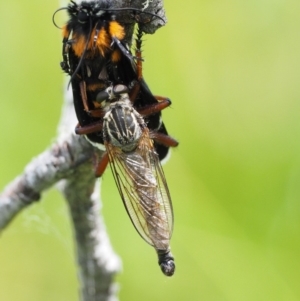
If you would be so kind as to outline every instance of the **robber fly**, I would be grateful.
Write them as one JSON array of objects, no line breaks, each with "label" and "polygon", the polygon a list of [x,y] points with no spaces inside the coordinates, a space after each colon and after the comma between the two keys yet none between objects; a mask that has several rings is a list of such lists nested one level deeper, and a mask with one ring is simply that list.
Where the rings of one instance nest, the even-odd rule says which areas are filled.
[{"label": "robber fly", "polygon": [[138,232],[144,240],[155,248],[157,252],[159,260],[159,264],[164,274],[168,276],[173,275],[175,268],[174,259],[170,251],[169,245],[173,229],[173,213],[171,199],[164,173],[152,140],[156,138],[156,134],[151,132],[148,128],[143,118],[133,107],[126,90],[125,86],[116,86],[113,90],[115,94],[118,89],[118,100],[109,104],[105,110],[105,114],[103,120],[103,133],[104,143],[115,182],[128,214],[133,224]]},{"label": "robber fly", "polygon": [[124,40],[126,33],[124,28],[116,19],[114,12],[119,10],[108,5],[108,1],[84,1],[77,4],[72,1],[66,9],[69,15],[69,20],[63,28],[63,61],[61,65],[62,69],[72,77],[70,81],[73,91],[74,105],[79,124],[74,131],[80,135],[85,135],[90,142],[97,147],[106,151],[96,168],[96,175],[101,177],[109,161],[116,184],[126,209],[138,233],[150,244],[155,248],[158,254],[159,263],[164,274],[169,276],[173,275],[175,268],[174,259],[170,252],[169,245],[173,227],[173,214],[170,196],[160,161],[166,157],[170,148],[178,145],[177,141],[169,136],[161,119],[161,110],[165,108],[171,104],[170,99],[154,96],[143,79],[142,74],[141,42],[142,32],[139,27],[137,37],[136,53],[134,58]]},{"label": "robber fly", "polygon": [[[103,107],[103,121],[85,127],[77,126],[76,133],[85,134],[95,131],[101,131],[106,152],[97,166],[96,172],[97,176],[101,176],[105,170],[108,163],[110,164],[114,179],[126,210],[135,228],[144,240],[156,249],[161,269],[165,275],[172,276],[175,270],[174,259],[170,251],[169,245],[173,229],[173,212],[170,194],[158,154],[154,143],[168,148],[177,146],[178,142],[170,136],[157,131],[153,131],[148,128],[141,113],[146,116],[162,109],[160,104],[150,105],[137,110],[133,106],[128,94],[128,88],[122,85],[106,88],[101,95],[106,103]],[[97,148],[102,149],[102,145],[91,141]]]}]

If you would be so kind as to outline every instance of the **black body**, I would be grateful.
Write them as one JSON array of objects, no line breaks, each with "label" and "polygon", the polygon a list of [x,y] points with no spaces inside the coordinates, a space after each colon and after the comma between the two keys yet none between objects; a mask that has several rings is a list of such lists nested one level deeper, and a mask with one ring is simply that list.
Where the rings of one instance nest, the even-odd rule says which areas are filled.
[{"label": "black body", "polygon": [[[101,118],[91,116],[89,112],[85,110],[80,87],[80,82],[85,82],[86,86],[94,84],[99,86],[95,91],[86,91],[87,100],[89,108],[94,108],[93,101],[97,98],[97,94],[112,85],[122,84],[126,86],[130,89],[138,79],[135,60],[123,42],[119,41],[112,43],[110,51],[104,55],[97,53],[92,56],[89,50],[83,53],[83,57],[77,57],[70,46],[73,42],[70,38],[65,38],[63,42],[63,56],[64,60],[61,64],[63,70],[70,74],[74,101],[74,105],[78,121],[81,127],[101,121]],[[108,9],[107,1],[96,1],[94,2],[81,2],[80,7],[75,3],[71,3],[68,7],[68,11],[70,19],[66,26],[67,30],[75,32],[79,36],[85,36],[87,40],[93,38],[91,35],[91,28],[97,27],[100,31],[103,27],[107,31],[110,22],[116,18],[113,13],[106,12],[100,17],[90,17],[100,9]],[[140,86],[140,90],[136,98],[133,103],[134,108],[137,110],[143,106],[158,103],[157,99],[152,94],[145,81],[139,80]],[[161,120],[161,111],[146,117],[145,121],[150,131],[158,132],[167,135],[167,131]],[[155,142],[155,147],[161,161],[167,156],[169,147],[159,144]],[[102,130],[91,134],[87,134],[88,139],[94,143],[98,143],[103,144]],[[111,55],[115,50],[119,51],[120,57],[118,61],[113,61]],[[76,16],[76,13],[84,8],[86,12],[80,13]],[[82,20],[89,20],[83,24]]]}]

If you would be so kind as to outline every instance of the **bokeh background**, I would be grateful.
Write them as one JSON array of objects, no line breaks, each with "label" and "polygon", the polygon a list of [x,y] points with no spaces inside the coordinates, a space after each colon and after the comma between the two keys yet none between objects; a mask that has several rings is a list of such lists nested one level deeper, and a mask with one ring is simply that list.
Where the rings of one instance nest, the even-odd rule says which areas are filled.
[{"label": "bokeh background", "polygon": [[[124,301],[144,300],[259,301],[300,301],[300,29],[300,2],[295,0],[223,0],[179,1],[165,0],[165,6],[169,23],[152,36],[146,36],[144,47],[145,65],[144,74],[149,85],[154,93],[169,96],[173,102],[172,107],[164,111],[164,119],[170,133],[181,142],[164,168],[173,199],[175,214],[175,226],[171,246],[176,259],[177,270],[174,277],[168,279],[162,275],[156,262],[156,253],[136,233],[126,214],[109,170],[105,174],[102,184],[103,209],[107,226],[114,249],[123,259],[123,271],[117,278],[120,288],[120,299]],[[51,22],[52,13],[59,7],[58,1],[19,1],[0,1],[0,24],[1,32],[0,55],[0,190],[20,173],[29,161],[49,146],[55,136],[62,102],[64,76],[60,70],[61,50],[61,35]],[[33,205],[16,218],[0,236],[0,300],[19,301],[53,301],[78,300],[78,288],[71,227],[65,202],[54,188],[43,195],[42,201]]]}]

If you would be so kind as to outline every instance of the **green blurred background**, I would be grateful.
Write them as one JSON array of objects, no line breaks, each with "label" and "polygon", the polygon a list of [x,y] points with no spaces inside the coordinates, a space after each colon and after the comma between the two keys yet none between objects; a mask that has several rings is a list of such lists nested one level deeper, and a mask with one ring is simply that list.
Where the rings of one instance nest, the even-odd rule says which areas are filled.
[{"label": "green blurred background", "polygon": [[[147,81],[154,93],[169,96],[173,102],[172,108],[164,111],[164,119],[170,133],[180,141],[180,147],[173,151],[171,159],[164,167],[175,209],[175,226],[171,246],[176,259],[177,270],[173,278],[165,278],[160,271],[154,250],[137,235],[126,214],[109,170],[105,174],[102,185],[105,219],[114,249],[123,259],[123,271],[117,278],[120,288],[120,299],[124,301],[145,300],[266,301],[287,301],[300,300],[300,109],[300,2],[295,0],[224,0],[180,1],[165,0],[165,6],[169,23],[154,35],[145,37],[144,54],[146,59],[144,73]],[[1,161],[0,185],[1,189],[23,170],[32,157],[40,153],[54,140],[62,102],[64,76],[60,70],[61,50],[61,35],[51,22],[52,13],[59,5],[58,1],[11,1],[0,1],[0,92]],[[0,237],[0,300],[19,301],[53,301],[78,300],[78,289],[71,228],[65,203],[57,191],[53,189],[43,195],[42,201],[30,207],[15,219]]]}]

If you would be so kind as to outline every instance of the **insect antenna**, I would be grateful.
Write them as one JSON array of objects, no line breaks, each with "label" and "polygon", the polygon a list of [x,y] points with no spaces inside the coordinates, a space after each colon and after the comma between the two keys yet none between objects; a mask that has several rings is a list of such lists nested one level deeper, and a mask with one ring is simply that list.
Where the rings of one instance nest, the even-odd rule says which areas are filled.
[{"label": "insect antenna", "polygon": [[55,27],[59,28],[57,29],[61,29],[63,28],[59,27],[55,21],[55,17],[58,12],[62,10],[66,10],[69,8],[67,7],[63,7],[58,9],[53,13],[52,17],[52,21]]}]

